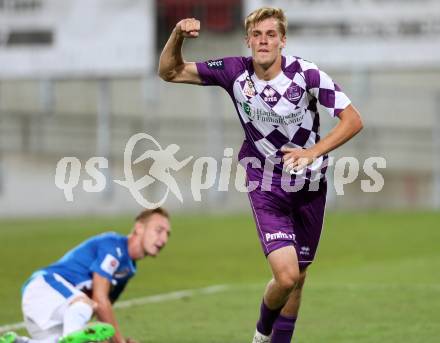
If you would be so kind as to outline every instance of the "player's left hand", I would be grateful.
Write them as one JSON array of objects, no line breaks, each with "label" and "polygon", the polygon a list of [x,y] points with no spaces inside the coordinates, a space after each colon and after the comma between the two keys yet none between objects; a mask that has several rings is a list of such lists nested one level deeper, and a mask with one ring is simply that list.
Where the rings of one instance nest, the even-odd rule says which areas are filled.
[{"label": "player's left hand", "polygon": [[137,343],[139,342],[131,338],[126,338],[125,341],[127,343]]},{"label": "player's left hand", "polygon": [[285,147],[280,150],[284,153],[283,160],[282,158],[285,168],[285,170],[290,173],[296,173],[300,171],[306,167],[311,164],[319,157],[312,149],[292,148]]}]

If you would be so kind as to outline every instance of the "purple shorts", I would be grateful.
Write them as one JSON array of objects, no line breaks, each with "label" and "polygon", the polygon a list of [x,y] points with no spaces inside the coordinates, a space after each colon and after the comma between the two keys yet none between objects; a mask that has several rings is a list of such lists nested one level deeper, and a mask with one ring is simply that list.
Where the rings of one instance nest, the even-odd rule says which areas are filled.
[{"label": "purple shorts", "polygon": [[[310,191],[307,184],[300,190],[296,192],[286,192],[280,186],[274,185],[271,186],[271,191],[263,191],[260,187],[249,193],[249,199],[253,212],[261,245],[266,257],[273,251],[280,248],[293,245],[297,253],[300,269],[304,269],[313,261],[318,245],[322,229],[326,201],[327,183],[323,178],[319,183],[318,191]],[[253,179],[253,177],[248,174],[248,179]]]}]

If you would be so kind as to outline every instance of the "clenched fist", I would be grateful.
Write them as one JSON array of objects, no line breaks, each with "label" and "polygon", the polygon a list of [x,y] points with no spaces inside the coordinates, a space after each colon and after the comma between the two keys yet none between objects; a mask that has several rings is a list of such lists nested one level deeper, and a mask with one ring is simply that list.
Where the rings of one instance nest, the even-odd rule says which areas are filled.
[{"label": "clenched fist", "polygon": [[196,18],[189,18],[179,21],[176,25],[176,34],[181,35],[186,38],[197,38],[199,34],[200,28],[200,21],[195,19]]}]

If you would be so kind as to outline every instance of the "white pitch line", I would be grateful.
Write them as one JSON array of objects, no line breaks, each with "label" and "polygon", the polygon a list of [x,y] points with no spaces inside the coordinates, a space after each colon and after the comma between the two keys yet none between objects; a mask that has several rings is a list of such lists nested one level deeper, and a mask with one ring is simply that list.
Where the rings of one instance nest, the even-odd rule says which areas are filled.
[{"label": "white pitch line", "polygon": [[[235,289],[233,290],[241,289],[264,290],[265,283],[256,283],[252,284],[220,285],[215,285],[203,288],[195,289],[191,289],[172,292],[137,298],[119,302],[115,304],[115,308],[125,308],[142,305],[150,303],[157,303],[174,300],[177,300],[198,295],[213,294]],[[354,284],[317,283],[309,286],[308,288],[312,290],[334,290],[334,289],[350,291],[372,291],[395,290],[429,291],[440,292],[440,284],[414,284],[410,285],[392,284]],[[0,326],[0,333],[2,332],[21,329],[25,327],[23,322],[8,324]]]},{"label": "white pitch line", "polygon": [[24,322],[20,322],[18,323],[8,324],[0,327],[0,332],[3,332],[16,330],[21,329],[25,327]]},{"label": "white pitch line", "polygon": [[[129,308],[129,307],[142,305],[150,303],[156,303],[168,301],[173,300],[177,300],[198,295],[211,294],[222,292],[230,288],[230,286],[226,285],[213,285],[215,286],[204,287],[206,288],[184,290],[173,292],[160,294],[127,300],[115,304],[114,308]],[[3,332],[25,328],[24,322],[20,322],[18,323],[7,324],[0,327],[0,332]]]},{"label": "white pitch line", "polygon": [[211,294],[220,292],[224,291],[229,288],[227,285],[216,285],[208,287],[199,289],[192,289],[173,292],[138,298],[128,300],[120,302],[115,304],[114,308],[126,308],[134,306],[137,306],[149,303],[155,303],[167,301],[172,300],[176,300],[201,294]]}]

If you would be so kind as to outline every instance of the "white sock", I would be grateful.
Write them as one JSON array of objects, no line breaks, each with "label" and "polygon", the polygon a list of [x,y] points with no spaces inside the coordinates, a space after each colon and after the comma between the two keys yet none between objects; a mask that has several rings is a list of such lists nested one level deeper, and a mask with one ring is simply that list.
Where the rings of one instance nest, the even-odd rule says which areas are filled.
[{"label": "white sock", "polygon": [[16,342],[14,343],[57,343],[58,341],[58,337],[56,337],[52,336],[45,339],[38,340],[21,336],[20,339],[24,339],[22,340],[16,340]]},{"label": "white sock", "polygon": [[33,340],[28,337],[24,336],[17,336],[14,342],[15,343],[28,343]]},{"label": "white sock", "polygon": [[68,307],[64,314],[63,323],[63,336],[64,336],[70,333],[81,329],[85,326],[92,316],[93,312],[92,307],[88,304],[82,301],[77,301]]}]

